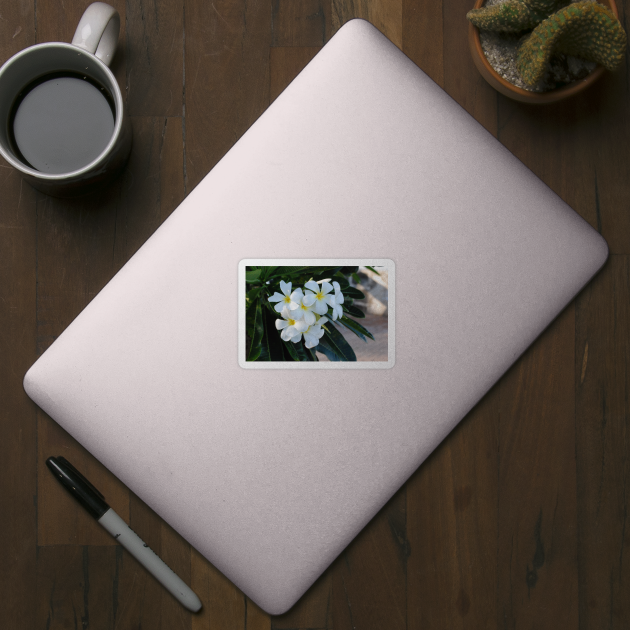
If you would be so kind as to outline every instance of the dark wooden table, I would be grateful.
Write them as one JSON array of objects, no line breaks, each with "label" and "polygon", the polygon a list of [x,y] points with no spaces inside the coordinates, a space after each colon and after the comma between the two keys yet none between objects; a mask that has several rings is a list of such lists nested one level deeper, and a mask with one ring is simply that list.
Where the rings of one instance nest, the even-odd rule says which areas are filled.
[{"label": "dark wooden table", "polygon": [[[126,629],[257,630],[282,629],[569,628],[630,628],[630,363],[630,72],[627,65],[570,102],[538,108],[512,102],[493,91],[479,76],[468,53],[465,15],[473,1],[469,0],[132,0],[114,2],[122,18],[121,46],[112,67],[126,97],[134,132],[133,152],[125,174],[104,193],[66,202],[36,192],[2,161],[0,171],[0,627],[10,630]],[[27,398],[21,386],[25,371],[145,241],[344,22],[356,15],[370,20],[607,239],[612,253],[603,270],[511,369],[288,614],[270,618],[223,577]],[[189,614],[57,487],[43,463],[50,454],[65,454],[102,489],[115,509],[199,594],[205,606],[199,615]],[[70,40],[87,1],[0,0],[0,63],[29,44]],[[619,5],[622,23],[630,5],[626,0]]]}]

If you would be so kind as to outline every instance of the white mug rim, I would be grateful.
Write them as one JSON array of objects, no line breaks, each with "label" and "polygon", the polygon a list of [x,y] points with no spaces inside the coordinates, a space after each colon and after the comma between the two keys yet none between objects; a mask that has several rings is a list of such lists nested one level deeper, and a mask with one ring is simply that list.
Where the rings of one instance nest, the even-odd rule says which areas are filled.
[{"label": "white mug rim", "polygon": [[[42,48],[64,48],[73,52],[78,51],[91,57],[91,61],[96,63],[105,73],[110,81],[110,86],[107,86],[114,98],[116,111],[114,130],[109,142],[103,150],[93,161],[74,171],[56,174],[47,174],[27,166],[6,151],[0,142],[0,153],[9,164],[21,172],[42,181],[59,182],[66,180],[71,180],[98,169],[101,162],[105,162],[109,154],[115,145],[121,132],[123,123],[124,105],[121,91],[115,78],[109,67],[95,55],[75,45],[63,42],[46,42],[30,46],[20,51],[7,60],[0,68],[0,82],[6,69],[18,59]],[[62,73],[64,68],[59,69]]]}]

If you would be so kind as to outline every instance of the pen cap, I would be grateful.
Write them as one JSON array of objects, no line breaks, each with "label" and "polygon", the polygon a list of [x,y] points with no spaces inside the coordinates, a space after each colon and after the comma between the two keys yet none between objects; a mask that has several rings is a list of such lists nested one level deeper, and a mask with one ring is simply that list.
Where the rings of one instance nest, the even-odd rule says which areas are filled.
[{"label": "pen cap", "polygon": [[98,519],[109,509],[109,505],[105,502],[104,497],[74,466],[63,457],[49,457],[45,463],[51,471],[60,482],[72,495],[94,518]]}]

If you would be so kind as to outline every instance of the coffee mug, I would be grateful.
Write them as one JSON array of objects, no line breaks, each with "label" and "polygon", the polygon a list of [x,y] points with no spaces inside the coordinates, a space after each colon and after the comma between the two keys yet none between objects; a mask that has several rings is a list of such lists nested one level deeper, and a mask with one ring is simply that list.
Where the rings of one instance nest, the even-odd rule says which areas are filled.
[{"label": "coffee mug", "polygon": [[0,154],[34,187],[47,194],[59,197],[69,197],[83,194],[109,182],[124,167],[130,151],[132,135],[130,122],[126,116],[122,94],[109,65],[116,49],[120,27],[120,17],[115,8],[97,1],[87,8],[80,21],[71,44],[57,42],[43,43],[26,48],[9,59],[0,69]]}]

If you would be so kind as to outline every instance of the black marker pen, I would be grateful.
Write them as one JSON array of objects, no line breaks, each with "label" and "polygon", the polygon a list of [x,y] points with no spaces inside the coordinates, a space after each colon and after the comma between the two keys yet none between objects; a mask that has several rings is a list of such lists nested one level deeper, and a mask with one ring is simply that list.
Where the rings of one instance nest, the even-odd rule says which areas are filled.
[{"label": "black marker pen", "polygon": [[106,503],[102,494],[75,468],[63,457],[49,457],[46,464],[60,482],[85,509],[159,581],[181,604],[191,611],[196,612],[203,606],[197,596],[129,527],[121,517]]}]

